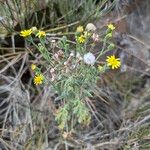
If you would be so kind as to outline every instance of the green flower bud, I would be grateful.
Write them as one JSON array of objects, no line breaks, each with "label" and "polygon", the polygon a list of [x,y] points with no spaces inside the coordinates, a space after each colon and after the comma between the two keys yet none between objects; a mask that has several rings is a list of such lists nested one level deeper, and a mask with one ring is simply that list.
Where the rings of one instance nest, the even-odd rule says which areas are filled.
[{"label": "green flower bud", "polygon": [[109,47],[108,45],[108,50],[110,50],[114,49],[115,45],[114,43],[110,43]]}]

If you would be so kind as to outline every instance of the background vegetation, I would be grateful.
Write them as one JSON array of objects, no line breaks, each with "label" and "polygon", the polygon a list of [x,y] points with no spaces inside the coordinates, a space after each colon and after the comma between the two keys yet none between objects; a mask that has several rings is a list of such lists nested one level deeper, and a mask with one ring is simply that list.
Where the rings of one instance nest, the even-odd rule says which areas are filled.
[{"label": "background vegetation", "polygon": [[[132,1],[128,0],[55,0],[4,0],[0,2],[0,57],[0,149],[12,149],[16,150],[29,149],[49,150],[66,149],[91,149],[107,149],[114,150],[119,149],[128,150],[143,149],[147,150],[150,149],[150,83],[149,77],[150,75],[149,65],[150,67],[149,56],[150,41],[149,26],[150,21],[149,12],[150,4],[149,0],[142,1],[138,0]],[[22,29],[27,29],[35,26],[47,32],[49,40],[59,38],[63,35],[67,35],[72,40],[73,32],[79,24],[84,25],[92,21],[100,31],[100,34],[103,34],[103,28],[109,22],[113,22],[116,26],[116,31],[114,35],[114,41],[116,44],[116,50],[113,52],[120,57],[122,61],[122,66],[120,70],[115,72],[111,72],[101,75],[100,80],[94,94],[94,98],[89,100],[94,111],[91,124],[88,126],[77,125],[77,129],[69,133],[59,130],[54,118],[53,106],[56,110],[59,105],[56,100],[57,95],[51,91],[51,87],[47,86],[35,86],[33,83],[33,74],[29,67],[33,63],[41,63],[41,55],[37,54],[33,57],[35,50],[32,46],[28,47],[25,42],[18,34]],[[101,43],[93,49],[96,51],[101,48]]]}]

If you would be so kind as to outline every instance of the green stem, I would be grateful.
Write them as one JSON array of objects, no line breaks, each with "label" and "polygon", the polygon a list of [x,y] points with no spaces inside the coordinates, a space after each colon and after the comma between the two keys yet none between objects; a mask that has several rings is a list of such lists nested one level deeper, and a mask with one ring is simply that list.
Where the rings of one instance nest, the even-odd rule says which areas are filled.
[{"label": "green stem", "polygon": [[97,57],[96,60],[97,61],[102,54],[103,54],[105,49],[106,43],[107,42],[105,38],[104,41],[102,49],[100,53]]}]

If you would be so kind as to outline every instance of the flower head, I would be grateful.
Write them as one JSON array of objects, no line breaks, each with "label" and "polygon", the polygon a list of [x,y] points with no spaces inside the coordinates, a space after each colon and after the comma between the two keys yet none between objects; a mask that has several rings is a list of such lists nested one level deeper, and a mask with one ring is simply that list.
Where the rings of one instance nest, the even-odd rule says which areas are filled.
[{"label": "flower head", "polygon": [[84,31],[84,30],[83,26],[78,26],[76,31],[80,33]]},{"label": "flower head", "polygon": [[114,55],[110,56],[107,56],[106,62],[107,60],[107,65],[111,67],[113,69],[115,69],[116,67],[116,69],[120,67],[121,65],[120,59],[119,58],[115,58],[115,56]]},{"label": "flower head", "polygon": [[115,26],[113,24],[109,24],[107,25],[108,29],[113,30],[111,31],[115,30]]},{"label": "flower head", "polygon": [[39,74],[35,76],[34,79],[34,84],[39,85],[43,83],[44,77],[42,74]]},{"label": "flower head", "polygon": [[33,71],[36,69],[36,65],[34,64],[33,65],[32,63],[31,68]]},{"label": "flower head", "polygon": [[89,31],[95,31],[96,30],[96,26],[94,24],[90,23],[88,23],[86,27],[86,30]]},{"label": "flower head", "polygon": [[99,35],[95,33],[92,35],[92,38],[94,41],[95,42],[99,41]]},{"label": "flower head", "polygon": [[34,26],[34,27],[31,28],[33,33],[35,33],[39,30],[36,29],[38,28]]},{"label": "flower head", "polygon": [[45,35],[47,34],[43,31],[37,31],[39,32],[35,35],[39,37],[39,38],[47,36]]},{"label": "flower head", "polygon": [[86,36],[82,35],[77,38],[77,39],[79,43],[84,43],[86,38],[84,37]]},{"label": "flower head", "polygon": [[20,32],[20,36],[25,37],[23,38],[30,36],[32,33],[32,29],[27,29],[29,30],[24,30]]},{"label": "flower head", "polygon": [[94,65],[95,61],[96,61],[95,57],[92,53],[88,52],[90,53],[86,53],[83,58],[84,62],[89,65]]}]

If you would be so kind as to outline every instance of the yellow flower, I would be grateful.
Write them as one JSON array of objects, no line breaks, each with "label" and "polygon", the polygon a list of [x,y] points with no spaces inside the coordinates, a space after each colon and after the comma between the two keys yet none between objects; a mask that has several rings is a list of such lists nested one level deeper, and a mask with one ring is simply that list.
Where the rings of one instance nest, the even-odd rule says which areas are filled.
[{"label": "yellow flower", "polygon": [[34,64],[33,65],[32,63],[31,68],[33,71],[36,69],[36,65]]},{"label": "yellow flower", "polygon": [[84,30],[83,26],[78,26],[76,32],[83,32]]},{"label": "yellow flower", "polygon": [[39,38],[47,36],[45,35],[47,34],[43,31],[38,31],[37,35],[35,35],[39,37]]},{"label": "yellow flower", "polygon": [[86,36],[82,35],[80,36],[79,36],[77,40],[78,40],[79,43],[84,43],[85,41],[85,37]]},{"label": "yellow flower", "polygon": [[115,69],[116,67],[116,69],[120,67],[121,65],[120,59],[119,58],[115,58],[115,56],[114,55],[110,56],[107,56],[106,62],[107,60],[107,65],[111,67],[113,69]]},{"label": "yellow flower", "polygon": [[109,24],[107,25],[108,29],[113,30],[111,31],[115,30],[115,26],[113,24]]},{"label": "yellow flower", "polygon": [[30,36],[32,33],[32,29],[27,29],[29,30],[24,30],[20,32],[20,36],[25,37],[23,38]]},{"label": "yellow flower", "polygon": [[35,76],[34,79],[34,84],[39,85],[43,83],[44,77],[42,74],[39,74]]}]

